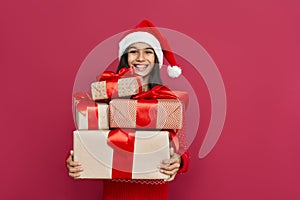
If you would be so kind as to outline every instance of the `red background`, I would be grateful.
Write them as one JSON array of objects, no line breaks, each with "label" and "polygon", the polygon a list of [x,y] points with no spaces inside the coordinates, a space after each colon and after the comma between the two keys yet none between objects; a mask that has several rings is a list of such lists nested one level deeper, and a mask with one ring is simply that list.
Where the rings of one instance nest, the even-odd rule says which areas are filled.
[{"label": "red background", "polygon": [[[72,88],[76,73],[87,54],[100,42],[113,35],[132,27],[143,18],[148,18],[158,26],[172,29],[185,33],[203,45],[215,61],[222,75],[227,92],[228,110],[224,129],[219,141],[211,153],[204,159],[198,159],[198,153],[208,122],[204,119],[197,136],[191,146],[191,166],[189,172],[180,176],[170,184],[170,199],[203,199],[207,200],[226,199],[234,200],[267,199],[300,199],[300,165],[299,107],[300,98],[299,69],[300,2],[295,0],[263,0],[241,1],[237,0],[185,1],[112,1],[48,0],[41,1],[35,0],[23,1],[19,0],[1,1],[0,10],[0,26],[1,106],[1,176],[0,199],[101,199],[101,180],[73,180],[68,177],[64,161],[68,151],[72,146],[72,132],[74,128],[71,107]],[[204,114],[210,112],[208,107],[201,110]]]}]

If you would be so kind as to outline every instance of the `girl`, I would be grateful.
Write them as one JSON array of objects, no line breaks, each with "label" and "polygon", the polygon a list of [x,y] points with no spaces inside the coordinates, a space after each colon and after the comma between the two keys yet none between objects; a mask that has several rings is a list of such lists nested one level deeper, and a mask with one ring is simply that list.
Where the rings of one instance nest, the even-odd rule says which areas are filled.
[{"label": "girl", "polygon": [[[170,49],[166,40],[162,36],[152,23],[144,19],[136,28],[136,29],[128,33],[119,43],[119,60],[120,60],[117,72],[122,68],[128,68],[133,65],[135,74],[141,77],[142,87],[143,91],[147,91],[158,85],[162,85],[162,81],[160,75],[160,69],[162,66],[164,55],[170,64],[176,63],[174,56],[170,53]],[[178,137],[180,141],[180,147],[179,152],[174,152],[174,148],[170,148],[170,159],[163,160],[160,168],[160,172],[170,176],[169,180],[142,180],[120,179],[104,180],[103,200],[115,199],[128,199],[132,200],[136,199],[163,200],[168,200],[168,181],[174,180],[176,174],[186,171],[188,166],[188,154],[186,153],[184,130],[179,130]],[[73,151],[71,151],[69,156],[67,159],[67,165],[69,172],[69,177],[78,178],[83,170],[79,162],[73,162]],[[169,67],[168,72],[171,77],[177,77],[181,74],[181,69],[175,66],[176,67]]]}]

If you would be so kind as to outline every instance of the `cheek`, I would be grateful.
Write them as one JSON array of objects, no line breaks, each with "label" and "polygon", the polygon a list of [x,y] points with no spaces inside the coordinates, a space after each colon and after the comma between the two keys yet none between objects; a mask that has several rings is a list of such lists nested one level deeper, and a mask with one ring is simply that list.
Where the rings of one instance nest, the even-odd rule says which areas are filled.
[{"label": "cheek", "polygon": [[127,61],[129,65],[131,64],[134,59],[133,60],[132,56],[128,56],[128,57]]},{"label": "cheek", "polygon": [[155,60],[155,59],[154,55],[152,55],[148,57],[148,60],[153,64]]}]

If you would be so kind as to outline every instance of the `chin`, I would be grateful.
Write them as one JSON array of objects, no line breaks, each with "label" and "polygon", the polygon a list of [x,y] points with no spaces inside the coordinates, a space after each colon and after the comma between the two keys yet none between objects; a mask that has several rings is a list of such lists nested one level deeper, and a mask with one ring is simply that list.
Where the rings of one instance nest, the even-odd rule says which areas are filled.
[{"label": "chin", "polygon": [[139,76],[143,77],[143,78],[147,76],[149,76],[150,73],[146,72],[135,71],[135,75],[136,74]]}]

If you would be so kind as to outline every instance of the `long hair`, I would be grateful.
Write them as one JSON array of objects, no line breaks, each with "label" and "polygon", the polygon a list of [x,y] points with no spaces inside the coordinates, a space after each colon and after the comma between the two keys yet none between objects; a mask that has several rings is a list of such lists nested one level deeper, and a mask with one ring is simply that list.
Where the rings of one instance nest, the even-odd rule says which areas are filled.
[{"label": "long hair", "polygon": [[[154,52],[155,57],[154,64],[154,66],[152,70],[149,75],[149,79],[148,84],[149,89],[151,89],[156,86],[158,85],[162,85],[162,82],[160,74],[159,62],[157,57],[155,53]],[[128,47],[125,51],[125,53],[121,56],[119,64],[117,69],[117,73],[123,68],[129,68],[130,66],[128,64]]]}]

